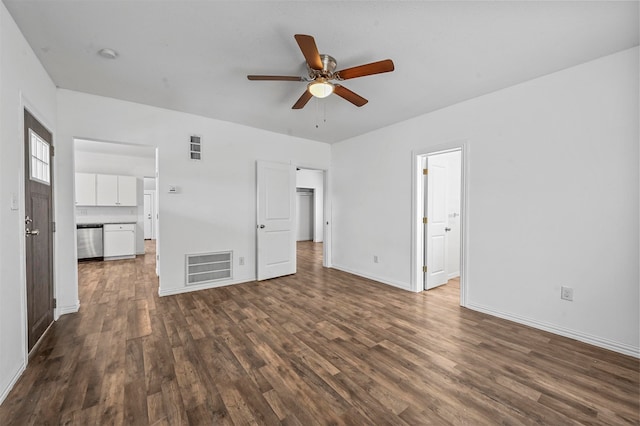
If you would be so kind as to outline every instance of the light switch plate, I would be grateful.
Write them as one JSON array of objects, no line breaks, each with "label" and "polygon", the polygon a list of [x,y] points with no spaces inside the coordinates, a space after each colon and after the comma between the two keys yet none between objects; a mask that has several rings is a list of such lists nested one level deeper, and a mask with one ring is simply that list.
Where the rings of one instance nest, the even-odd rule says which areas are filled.
[{"label": "light switch plate", "polygon": [[17,193],[13,192],[11,193],[10,208],[10,209],[15,211],[19,209],[18,204],[18,197]]}]

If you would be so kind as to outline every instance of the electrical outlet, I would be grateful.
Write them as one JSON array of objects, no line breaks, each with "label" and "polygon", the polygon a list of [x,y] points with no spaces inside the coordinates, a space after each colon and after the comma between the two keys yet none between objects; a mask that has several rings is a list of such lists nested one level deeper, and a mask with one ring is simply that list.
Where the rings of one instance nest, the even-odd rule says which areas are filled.
[{"label": "electrical outlet", "polygon": [[243,257],[239,257],[239,265],[242,266],[245,264],[245,258]]},{"label": "electrical outlet", "polygon": [[569,301],[573,301],[573,288],[563,286],[562,288],[561,286],[561,299]]},{"label": "electrical outlet", "polygon": [[374,255],[374,263],[379,263],[379,259],[377,255]]}]

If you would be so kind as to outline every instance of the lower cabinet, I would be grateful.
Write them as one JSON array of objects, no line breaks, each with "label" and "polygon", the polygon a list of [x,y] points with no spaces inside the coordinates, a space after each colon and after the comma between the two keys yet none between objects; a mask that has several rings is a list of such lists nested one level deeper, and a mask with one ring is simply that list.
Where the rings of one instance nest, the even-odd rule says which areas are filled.
[{"label": "lower cabinet", "polygon": [[135,257],[135,224],[104,224],[104,231],[103,239],[104,249],[104,256],[105,260],[116,259],[131,258]]}]

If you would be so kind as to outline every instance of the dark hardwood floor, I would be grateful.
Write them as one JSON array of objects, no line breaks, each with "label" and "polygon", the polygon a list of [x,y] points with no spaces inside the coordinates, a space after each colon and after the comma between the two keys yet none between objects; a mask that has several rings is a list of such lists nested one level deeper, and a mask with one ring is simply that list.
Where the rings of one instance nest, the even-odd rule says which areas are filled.
[{"label": "dark hardwood floor", "polygon": [[459,307],[457,282],[420,294],[414,294],[320,266],[321,244],[300,243],[297,275],[162,298],[157,296],[153,244],[148,245],[148,254],[131,260],[79,264],[81,312],[60,317],[31,358],[28,368],[0,408],[0,425],[54,424],[179,425],[245,424],[290,425],[337,424],[369,425],[520,424],[570,425],[575,424],[639,424],[639,360]]}]

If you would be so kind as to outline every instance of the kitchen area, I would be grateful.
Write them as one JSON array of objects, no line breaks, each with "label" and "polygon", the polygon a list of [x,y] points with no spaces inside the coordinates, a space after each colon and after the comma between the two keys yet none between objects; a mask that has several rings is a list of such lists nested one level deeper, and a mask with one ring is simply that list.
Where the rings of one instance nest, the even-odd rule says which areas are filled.
[{"label": "kitchen area", "polygon": [[129,259],[145,253],[145,240],[155,239],[155,155],[155,148],[151,147],[82,140],[76,139],[75,144],[75,207],[77,234],[77,261],[105,261]]}]

